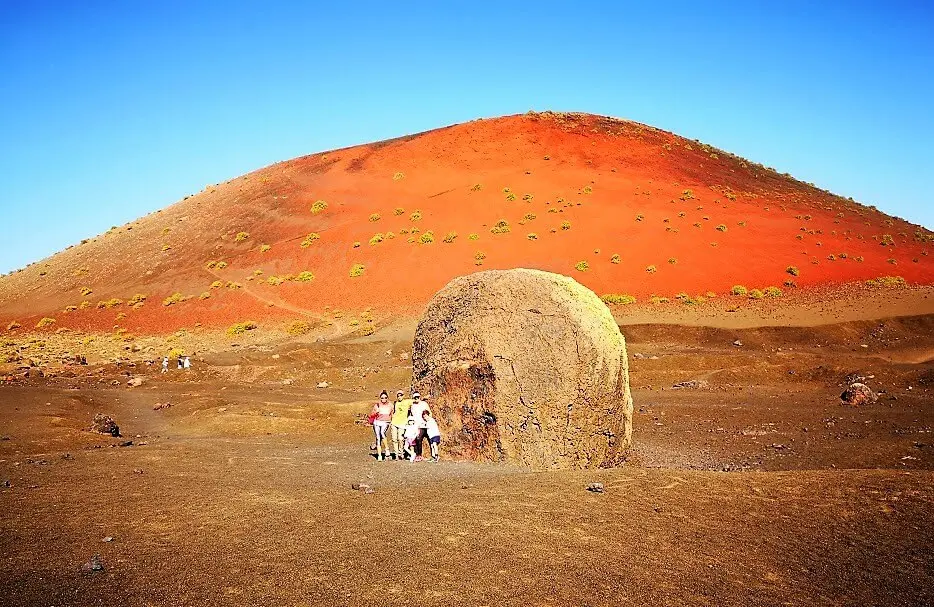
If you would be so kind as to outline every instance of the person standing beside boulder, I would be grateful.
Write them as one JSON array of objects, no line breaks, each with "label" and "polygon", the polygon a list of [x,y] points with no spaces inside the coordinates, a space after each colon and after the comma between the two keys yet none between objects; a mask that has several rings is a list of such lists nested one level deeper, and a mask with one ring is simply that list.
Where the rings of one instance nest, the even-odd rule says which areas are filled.
[{"label": "person standing beside boulder", "polygon": [[377,458],[380,462],[384,460],[384,449],[386,457],[390,454],[387,440],[386,433],[394,412],[394,404],[388,400],[388,392],[382,391],[378,402],[374,404],[370,417],[373,425],[376,442]]},{"label": "person standing beside boulder", "polygon": [[391,432],[395,459],[399,460],[403,459],[404,455],[405,440],[404,435],[405,429],[409,415],[409,410],[412,403],[412,399],[405,399],[403,390],[398,390],[396,394],[395,408],[391,420]]},{"label": "person standing beside boulder", "polygon": [[421,460],[422,454],[422,441],[427,435],[427,422],[425,418],[425,413],[431,414],[430,408],[428,402],[421,397],[420,393],[414,392],[412,395],[412,404],[410,410],[410,416],[413,418],[418,431],[415,444],[415,455],[416,461]]}]

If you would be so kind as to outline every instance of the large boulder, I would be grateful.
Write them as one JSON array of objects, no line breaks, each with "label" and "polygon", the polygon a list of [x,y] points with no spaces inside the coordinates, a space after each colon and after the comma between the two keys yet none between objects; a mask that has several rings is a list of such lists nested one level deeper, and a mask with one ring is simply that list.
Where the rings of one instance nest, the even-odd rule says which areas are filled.
[{"label": "large boulder", "polygon": [[568,277],[536,270],[518,269],[486,271],[456,278],[435,295],[418,326],[413,347],[414,386],[424,395],[431,395],[430,404],[441,427],[445,452],[455,457],[478,460],[516,462],[535,468],[592,468],[618,464],[631,443],[632,406],[625,341],[606,305],[593,292]]}]

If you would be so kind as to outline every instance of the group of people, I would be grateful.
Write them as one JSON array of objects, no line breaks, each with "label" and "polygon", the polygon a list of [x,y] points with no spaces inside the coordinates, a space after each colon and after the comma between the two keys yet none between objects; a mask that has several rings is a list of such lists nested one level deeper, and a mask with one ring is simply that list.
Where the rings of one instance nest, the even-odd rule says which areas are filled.
[{"label": "group of people", "polygon": [[[433,416],[428,402],[417,391],[413,391],[410,398],[406,399],[403,390],[398,390],[395,401],[390,401],[387,391],[381,391],[378,401],[374,405],[367,420],[372,424],[376,442],[376,452],[379,462],[389,458],[414,462],[423,461],[422,452],[423,440],[427,439],[430,448],[431,460],[436,463],[439,459],[439,449],[441,435],[437,422]],[[389,445],[390,438],[392,442],[392,452]]]},{"label": "group of people", "polygon": [[[188,356],[179,356],[177,360],[177,368],[180,370],[191,370],[191,363]],[[165,356],[162,361],[162,373],[166,373],[168,371],[169,363],[169,357]]]}]

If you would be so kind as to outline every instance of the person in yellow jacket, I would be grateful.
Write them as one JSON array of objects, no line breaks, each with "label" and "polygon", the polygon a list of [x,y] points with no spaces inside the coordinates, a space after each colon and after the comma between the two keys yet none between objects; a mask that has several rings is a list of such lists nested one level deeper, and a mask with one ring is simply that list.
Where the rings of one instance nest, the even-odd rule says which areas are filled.
[{"label": "person in yellow jacket", "polygon": [[396,394],[395,409],[392,417],[390,421],[391,425],[391,436],[393,444],[394,454],[396,460],[401,460],[404,456],[404,432],[408,420],[412,399],[405,399],[403,390],[398,390]]}]

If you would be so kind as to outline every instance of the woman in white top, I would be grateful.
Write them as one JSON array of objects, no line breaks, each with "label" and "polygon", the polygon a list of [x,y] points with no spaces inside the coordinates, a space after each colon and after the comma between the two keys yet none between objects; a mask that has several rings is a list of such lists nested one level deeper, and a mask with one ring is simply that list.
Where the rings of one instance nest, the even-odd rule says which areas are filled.
[{"label": "woman in white top", "polygon": [[431,413],[429,405],[421,396],[418,392],[414,392],[412,396],[413,403],[410,408],[410,415],[414,420],[418,433],[415,444],[415,455],[417,460],[421,460],[422,452],[422,441],[427,435],[426,429],[427,425],[424,416],[426,412],[430,415]]}]

